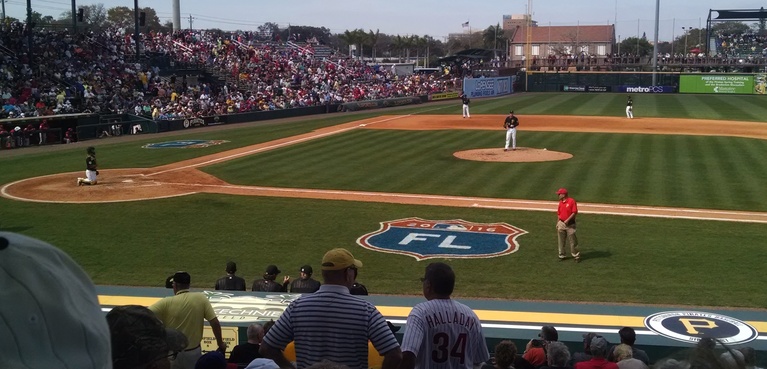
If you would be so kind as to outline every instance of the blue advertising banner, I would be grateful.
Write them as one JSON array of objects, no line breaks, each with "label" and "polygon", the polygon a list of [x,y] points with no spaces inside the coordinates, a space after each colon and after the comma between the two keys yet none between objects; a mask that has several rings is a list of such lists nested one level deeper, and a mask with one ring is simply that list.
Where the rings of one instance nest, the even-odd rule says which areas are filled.
[{"label": "blue advertising banner", "polygon": [[624,86],[618,86],[618,92],[635,93],[674,93],[674,86]]},{"label": "blue advertising banner", "polygon": [[497,77],[467,78],[463,79],[463,93],[472,98],[476,98],[498,96],[510,94],[513,92],[512,87],[512,77],[509,76],[505,77]]}]

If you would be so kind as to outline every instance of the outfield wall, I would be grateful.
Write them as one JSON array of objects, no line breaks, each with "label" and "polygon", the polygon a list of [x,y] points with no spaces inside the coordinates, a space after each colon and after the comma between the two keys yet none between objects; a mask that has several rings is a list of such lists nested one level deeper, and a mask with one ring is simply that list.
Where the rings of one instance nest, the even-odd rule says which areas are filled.
[{"label": "outfield wall", "polygon": [[704,94],[738,94],[745,95],[754,94],[763,95],[767,94],[767,73],[747,74],[699,74],[658,73],[654,85],[652,72],[638,72],[634,73],[582,72],[547,73],[534,72],[526,76],[528,92],[610,92],[639,94],[650,93],[681,93]]}]

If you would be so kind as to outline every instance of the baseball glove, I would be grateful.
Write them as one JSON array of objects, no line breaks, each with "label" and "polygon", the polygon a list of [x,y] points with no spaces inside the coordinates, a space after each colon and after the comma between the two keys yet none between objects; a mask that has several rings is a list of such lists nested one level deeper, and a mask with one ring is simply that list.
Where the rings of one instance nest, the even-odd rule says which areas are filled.
[{"label": "baseball glove", "polygon": [[99,175],[100,174],[98,170],[96,170],[96,174]]}]

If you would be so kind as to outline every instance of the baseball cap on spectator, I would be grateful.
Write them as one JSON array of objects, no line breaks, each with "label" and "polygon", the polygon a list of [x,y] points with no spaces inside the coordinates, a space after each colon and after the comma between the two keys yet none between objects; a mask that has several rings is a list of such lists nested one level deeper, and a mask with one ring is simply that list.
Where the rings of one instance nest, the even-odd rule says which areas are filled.
[{"label": "baseball cap on spectator", "polygon": [[174,283],[189,285],[191,282],[191,277],[189,273],[184,271],[179,271],[174,274],[166,279],[166,288],[172,288],[172,283],[176,282]]},{"label": "baseball cap on spectator", "polygon": [[222,353],[217,351],[213,351],[205,354],[200,357],[196,363],[194,369],[226,369],[227,365],[227,361]]},{"label": "baseball cap on spectator", "polygon": [[300,268],[300,272],[304,273],[308,275],[311,275],[313,272],[313,270],[311,266],[309,265],[305,265]]},{"label": "baseball cap on spectator", "polygon": [[225,271],[231,273],[235,273],[237,269],[237,266],[235,262],[231,261],[230,261],[226,263],[226,267]]},{"label": "baseball cap on spectator", "polygon": [[339,270],[353,266],[360,268],[363,266],[362,262],[354,258],[352,254],[348,250],[341,248],[335,248],[325,253],[322,260],[322,270]]},{"label": "baseball cap on spectator", "polygon": [[109,328],[101,310],[94,285],[84,270],[64,252],[45,242],[15,233],[0,232],[0,301],[7,301],[11,306],[0,309],[0,368],[62,368],[95,369],[112,368]]},{"label": "baseball cap on spectator", "polygon": [[276,275],[281,273],[281,272],[276,265],[268,265],[266,269],[265,273],[271,275]]},{"label": "baseball cap on spectator", "polygon": [[568,192],[566,188],[561,188],[557,190],[556,194],[568,194]]},{"label": "baseball cap on spectator", "polygon": [[591,340],[589,347],[591,354],[596,356],[601,354],[602,357],[606,354],[607,350],[608,343],[606,339],[601,336],[594,336]]},{"label": "baseball cap on spectator", "polygon": [[177,353],[184,350],[188,342],[186,337],[180,332],[174,329],[166,329],[163,324],[152,311],[145,307],[136,305],[114,307],[106,316],[111,334],[113,369],[129,369],[143,366],[166,357],[171,353]]}]

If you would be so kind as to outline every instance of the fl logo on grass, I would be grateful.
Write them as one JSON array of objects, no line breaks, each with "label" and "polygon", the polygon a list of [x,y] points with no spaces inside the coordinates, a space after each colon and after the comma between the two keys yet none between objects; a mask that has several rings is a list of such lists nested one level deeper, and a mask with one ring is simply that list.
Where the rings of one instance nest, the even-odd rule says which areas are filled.
[{"label": "fl logo on grass", "polygon": [[429,220],[413,217],[404,219],[381,222],[379,230],[362,236],[357,239],[358,244],[368,249],[381,252],[408,255],[420,260],[435,258],[486,258],[502,256],[516,252],[520,248],[516,238],[529,232],[505,223],[474,223],[458,219],[452,220]]}]

